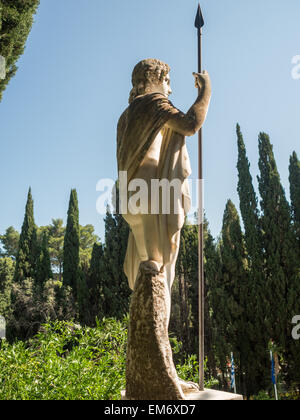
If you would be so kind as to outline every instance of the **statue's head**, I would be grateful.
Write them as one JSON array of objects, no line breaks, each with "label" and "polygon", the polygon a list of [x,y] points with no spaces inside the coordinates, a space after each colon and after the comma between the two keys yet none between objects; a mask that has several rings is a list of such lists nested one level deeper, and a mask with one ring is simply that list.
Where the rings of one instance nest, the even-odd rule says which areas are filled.
[{"label": "statue's head", "polygon": [[129,104],[138,96],[146,94],[158,92],[163,94],[168,97],[172,92],[170,86],[170,76],[169,78],[170,67],[165,63],[159,60],[155,59],[147,59],[138,63],[135,67],[132,74],[132,82],[133,88],[130,93]]}]

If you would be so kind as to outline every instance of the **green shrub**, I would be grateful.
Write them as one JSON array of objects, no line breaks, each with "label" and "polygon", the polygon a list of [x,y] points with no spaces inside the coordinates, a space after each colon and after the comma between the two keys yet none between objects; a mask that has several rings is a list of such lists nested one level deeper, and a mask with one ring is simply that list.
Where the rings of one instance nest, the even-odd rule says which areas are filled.
[{"label": "green shrub", "polygon": [[126,323],[122,323],[112,319],[108,319],[98,324],[96,328],[84,328],[68,322],[56,322],[44,325],[41,331],[31,340],[27,343],[17,342],[13,345],[3,342],[0,354],[0,400],[97,400],[120,399],[120,391],[125,387],[125,361],[127,332]]},{"label": "green shrub", "polygon": [[[198,384],[199,382],[199,364],[197,360],[197,356],[195,355],[190,355],[192,356],[188,356],[183,364],[178,364],[176,367],[177,372],[179,377],[184,380],[187,381],[191,381]],[[208,378],[210,379],[205,380],[205,388],[208,388],[217,387],[219,384],[218,380],[212,378]],[[205,359],[205,364],[204,368],[205,374],[207,371],[207,362]]]}]

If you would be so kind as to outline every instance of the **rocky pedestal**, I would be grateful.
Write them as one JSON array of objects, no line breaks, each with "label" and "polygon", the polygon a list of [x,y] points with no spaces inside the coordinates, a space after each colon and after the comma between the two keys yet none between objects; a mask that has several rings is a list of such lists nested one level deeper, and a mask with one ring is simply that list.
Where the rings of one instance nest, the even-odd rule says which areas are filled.
[{"label": "rocky pedestal", "polygon": [[142,273],[137,280],[131,302],[130,311],[130,320],[128,336],[127,361],[126,372],[126,400],[185,400],[173,362],[172,352],[168,335],[168,310],[167,303],[169,298],[168,291],[164,275],[162,274],[155,275],[147,273]]}]

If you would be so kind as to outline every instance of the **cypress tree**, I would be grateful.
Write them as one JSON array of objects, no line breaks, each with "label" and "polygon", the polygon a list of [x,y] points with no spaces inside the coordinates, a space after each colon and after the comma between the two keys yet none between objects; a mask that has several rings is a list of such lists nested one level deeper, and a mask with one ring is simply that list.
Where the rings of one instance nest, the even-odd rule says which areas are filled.
[{"label": "cypress tree", "polygon": [[128,281],[124,273],[124,269],[123,267],[126,253],[129,229],[127,224],[121,215],[112,215],[108,210],[105,219],[105,242],[104,255],[101,261],[101,271],[103,274],[101,281],[101,300],[100,304],[105,316],[114,317],[121,319],[129,310],[129,299],[131,292],[128,285]]},{"label": "cypress tree", "polygon": [[6,59],[6,76],[5,80],[1,80],[0,87],[0,101],[1,103],[2,94],[10,80],[15,74],[17,70],[16,62],[23,53],[25,48],[25,45],[33,23],[33,17],[39,5],[39,0],[0,0],[0,55]]},{"label": "cypress tree", "polygon": [[77,286],[76,291],[77,303],[79,319],[80,323],[84,325],[91,325],[90,313],[89,292],[87,285],[87,281],[86,274],[82,268],[80,268],[79,271],[77,279]]},{"label": "cypress tree", "polygon": [[215,353],[214,344],[216,340],[213,315],[212,312],[211,299],[212,289],[218,277],[220,268],[220,256],[214,239],[209,229],[208,221],[205,220],[204,227],[204,271],[205,285],[204,289],[205,307],[205,315],[204,313],[205,321],[205,354],[207,357],[207,368],[208,368],[210,377],[217,377],[216,364],[217,355]]},{"label": "cypress tree", "polygon": [[[294,152],[290,158],[289,175],[291,207],[292,212],[293,228],[295,237],[298,244],[298,252],[296,266],[297,274],[291,278],[292,284],[289,288],[288,295],[289,319],[291,319],[296,315],[300,315],[300,235],[300,164],[296,152]],[[289,379],[297,384],[300,384],[300,341],[292,340],[288,340],[288,355]]]},{"label": "cypress tree", "polygon": [[259,222],[258,200],[254,189],[250,172],[250,164],[246,153],[246,149],[242,134],[239,125],[237,125],[238,151],[238,161],[237,165],[238,173],[238,191],[240,202],[240,208],[245,230],[245,240],[247,247],[249,262],[255,270],[261,270],[263,266],[263,261],[261,239],[261,234]]},{"label": "cypress tree", "polygon": [[248,336],[251,341],[251,350],[252,360],[251,365],[252,369],[251,376],[254,380],[251,383],[256,385],[257,389],[252,388],[252,392],[256,393],[265,388],[265,379],[267,376],[265,370],[268,363],[266,350],[268,342],[268,338],[265,333],[264,321],[265,317],[264,308],[266,307],[265,303],[264,292],[265,281],[264,274],[264,258],[262,244],[262,236],[258,206],[258,200],[253,186],[252,177],[250,173],[250,164],[246,153],[246,149],[242,133],[239,125],[237,125],[238,163],[237,161],[238,177],[238,192],[240,204],[240,209],[245,231],[245,240],[249,270],[248,280],[249,282],[247,303],[245,302],[248,320]]},{"label": "cypress tree", "polygon": [[96,318],[102,319],[104,315],[102,309],[99,302],[103,299],[101,287],[101,280],[102,276],[101,269],[101,264],[103,257],[103,245],[96,242],[93,248],[89,271],[88,282],[88,287],[90,295],[90,309],[92,322],[94,323]]},{"label": "cypress tree", "polygon": [[292,155],[290,158],[289,174],[290,190],[290,194],[292,214],[294,225],[295,234],[299,245],[300,250],[300,162],[295,151]]},{"label": "cypress tree", "polygon": [[261,200],[261,208],[263,213],[261,221],[263,236],[263,243],[265,255],[266,269],[266,273],[265,294],[268,302],[268,306],[266,316],[266,325],[269,336],[283,351],[287,348],[287,344],[291,341],[291,315],[290,310],[292,305],[290,294],[294,288],[297,274],[297,267],[296,242],[292,231],[291,220],[291,210],[286,198],[285,193],[280,181],[280,177],[277,168],[272,146],[268,135],[264,133],[260,133],[259,138],[259,161],[260,177],[258,177]]},{"label": "cypress tree", "polygon": [[70,196],[66,230],[64,239],[63,256],[63,284],[72,288],[75,298],[77,294],[77,287],[80,273],[79,270],[79,252],[80,248],[79,231],[79,214],[77,193],[75,189],[72,189]]},{"label": "cypress tree", "polygon": [[224,214],[222,230],[222,236],[220,248],[222,267],[221,280],[222,278],[222,307],[217,309],[221,311],[223,318],[223,333],[225,333],[225,340],[228,345],[228,358],[231,351],[235,354],[236,367],[241,380],[244,372],[248,377],[248,370],[249,366],[248,359],[251,350],[248,336],[248,332],[247,301],[249,283],[248,280],[248,269],[244,239],[240,224],[239,215],[232,201],[228,200]]},{"label": "cypress tree", "polygon": [[129,229],[128,224],[119,212],[118,203],[119,192],[118,183],[116,183],[115,190],[117,207],[113,215],[108,207],[105,219],[105,246],[103,252],[104,254],[101,260],[101,270],[102,274],[101,283],[101,297],[100,306],[105,317],[115,317],[121,320],[129,310],[129,300],[131,293],[128,285],[128,281],[124,273],[123,267],[127,248]]},{"label": "cypress tree", "polygon": [[179,316],[177,321],[177,325],[172,326],[176,330],[177,338],[182,342],[184,354],[190,354],[198,352],[198,302],[198,291],[197,282],[198,274],[198,242],[197,225],[190,224],[186,221],[181,231],[180,246],[179,252],[176,264],[176,286],[174,292],[179,291],[175,297]]},{"label": "cypress tree", "polygon": [[16,260],[16,267],[15,272],[14,281],[20,283],[26,278],[34,278],[36,273],[37,260],[38,254],[37,235],[37,231],[34,219],[34,208],[32,196],[30,187],[29,189],[27,200],[24,220],[20,237],[17,257]]}]

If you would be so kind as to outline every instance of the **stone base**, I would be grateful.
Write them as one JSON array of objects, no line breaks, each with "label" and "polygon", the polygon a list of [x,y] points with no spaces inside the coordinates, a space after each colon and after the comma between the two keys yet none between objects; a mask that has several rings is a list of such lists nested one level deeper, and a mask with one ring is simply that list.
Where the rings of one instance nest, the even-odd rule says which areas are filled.
[{"label": "stone base", "polygon": [[135,289],[131,299],[130,310],[130,318],[128,332],[126,374],[126,392],[128,400],[138,401],[169,400],[177,401],[185,399],[176,371],[173,359],[168,333],[169,313],[168,309],[169,293],[165,273],[154,274],[141,269],[135,285]]},{"label": "stone base", "polygon": [[[231,393],[225,392],[209,389],[205,389],[204,391],[200,392],[193,392],[186,394],[185,395],[185,400],[191,400],[195,401],[206,400],[206,401],[213,400],[229,400],[227,401],[234,400],[243,400],[243,396],[238,394]],[[121,400],[125,401],[126,399],[127,401],[126,395],[126,391],[121,391]]]}]

